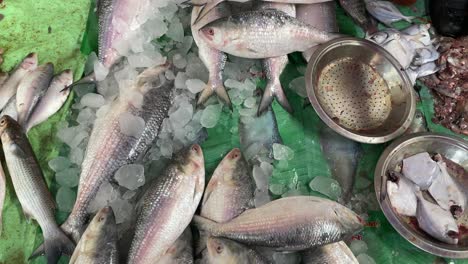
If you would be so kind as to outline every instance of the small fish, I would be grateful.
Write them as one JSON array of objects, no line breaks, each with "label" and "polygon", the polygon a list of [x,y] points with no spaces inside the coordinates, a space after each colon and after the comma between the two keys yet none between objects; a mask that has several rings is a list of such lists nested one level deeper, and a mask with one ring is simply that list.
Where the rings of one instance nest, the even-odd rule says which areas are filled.
[{"label": "small fish", "polygon": [[224,88],[222,73],[226,64],[227,56],[226,54],[209,46],[205,39],[201,38],[199,34],[199,29],[207,24],[220,18],[228,16],[230,12],[229,6],[222,4],[213,9],[203,20],[196,24],[194,24],[196,19],[203,8],[195,5],[192,10],[191,25],[191,29],[194,40],[198,48],[198,55],[208,70],[209,76],[208,84],[201,93],[198,98],[197,105],[203,104],[211,96],[215,93],[224,102],[232,109],[232,104],[225,87]]},{"label": "small fish", "polygon": [[88,226],[82,237],[77,245],[69,263],[72,264],[92,264],[96,263],[103,264],[113,264],[118,263],[117,238],[117,230],[114,213],[111,207],[105,207],[98,211]]},{"label": "small fish", "polygon": [[29,118],[35,106],[45,93],[50,83],[53,76],[54,68],[53,63],[47,63],[40,66],[35,70],[29,74],[19,83],[16,98],[16,106],[18,113],[18,123],[23,127]]},{"label": "small fish", "polygon": [[339,37],[340,35],[319,30],[296,19],[278,10],[263,10],[259,11],[251,11],[233,15],[227,18],[223,18],[210,23],[201,29],[201,37],[206,40],[209,45],[226,53],[240,57],[249,58],[257,58],[259,59],[283,56],[295,51],[303,51],[319,43],[323,43],[332,39]]},{"label": "small fish", "polygon": [[333,243],[322,246],[303,252],[302,257],[302,264],[316,264],[320,263],[327,264],[357,264],[359,263],[353,253],[346,244],[342,241]]},{"label": "small fish", "polygon": [[198,145],[193,145],[179,152],[173,159],[171,163],[162,174],[153,181],[150,187],[144,195],[141,201],[142,207],[141,212],[138,216],[135,233],[130,250],[128,264],[138,263],[140,264],[147,263],[153,263],[161,258],[182,233],[189,224],[197,208],[202,196],[205,182],[205,174],[203,154],[201,147]]},{"label": "small fish", "polygon": [[56,207],[55,202],[44,180],[41,169],[34,154],[30,144],[27,138],[19,124],[8,116],[4,116],[0,118],[0,131],[2,144],[6,162],[16,195],[27,219],[35,219],[41,228],[44,236],[45,253],[48,264],[56,264],[62,252],[71,256],[75,246],[61,230],[55,221],[54,211]]},{"label": "small fish", "polygon": [[158,264],[193,264],[194,262],[192,242],[192,232],[188,226],[179,238],[178,238],[166,252],[159,260],[154,263]]},{"label": "small fish", "polygon": [[252,246],[262,246],[281,251],[298,251],[342,240],[348,237],[362,228],[361,220],[353,211],[333,201],[313,196],[295,196],[275,200],[254,209],[249,209],[227,223],[217,223],[200,216],[194,216],[194,223],[198,228],[207,232],[216,237],[222,237],[234,240]]},{"label": "small fish", "polygon": [[368,0],[364,0],[365,2],[367,11],[375,18],[381,22],[388,27],[392,28],[392,23],[397,21],[404,20],[411,23],[411,19],[415,18],[411,16],[405,16],[396,8],[394,4],[388,1]]},{"label": "small fish", "polygon": [[389,174],[389,179],[387,182],[387,194],[390,200],[392,207],[398,214],[406,216],[416,216],[417,199],[415,193],[418,189],[416,185],[401,174],[395,171],[391,171]]},{"label": "small fish", "polygon": [[340,135],[335,132],[327,126],[324,125],[319,132],[320,142],[322,151],[330,169],[333,178],[338,181],[342,189],[342,199],[344,203],[347,203],[351,198],[355,180],[358,163],[362,153],[362,150],[359,144]]},{"label": "small fish", "polygon": [[52,80],[48,89],[45,94],[34,108],[32,113],[25,126],[25,132],[29,131],[33,127],[43,122],[58,111],[66,101],[70,92],[68,86],[72,84],[73,80],[73,74],[71,70],[65,70],[60,74],[55,76]]},{"label": "small fish", "polygon": [[341,7],[345,10],[346,14],[350,16],[354,21],[356,23],[368,34],[372,34],[378,31],[376,23],[374,19],[367,14],[365,2],[362,0],[339,0]]},{"label": "small fish", "polygon": [[213,264],[229,263],[233,264],[237,263],[264,264],[270,263],[261,256],[261,255],[254,250],[234,241],[222,238],[209,237],[207,245],[208,245],[208,263]]},{"label": "small fish", "polygon": [[29,53],[23,60],[13,72],[10,76],[0,87],[0,109],[4,108],[10,99],[16,92],[19,84],[23,78],[32,72],[37,68],[38,59],[36,53]]},{"label": "small fish", "polygon": [[443,209],[437,205],[430,202],[425,199],[420,191],[416,193],[418,199],[417,210],[417,218],[419,227],[426,232],[431,236],[443,242],[450,244],[458,244],[458,227],[455,221],[450,212]]}]

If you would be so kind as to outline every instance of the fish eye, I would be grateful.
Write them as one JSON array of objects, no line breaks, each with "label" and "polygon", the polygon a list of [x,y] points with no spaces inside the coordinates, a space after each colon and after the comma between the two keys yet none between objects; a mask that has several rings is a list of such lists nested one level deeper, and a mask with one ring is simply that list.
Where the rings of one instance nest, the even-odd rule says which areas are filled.
[{"label": "fish eye", "polygon": [[100,222],[106,219],[104,217],[100,217],[98,220],[98,222]]},{"label": "fish eye", "polygon": [[209,28],[207,31],[207,32],[209,35],[214,36],[214,32],[215,33],[213,28]]},{"label": "fish eye", "polygon": [[5,122],[5,118],[1,118],[0,121],[0,125],[5,125],[6,121]]},{"label": "fish eye", "polygon": [[223,246],[221,245],[217,245],[215,249],[218,254],[221,254],[223,250]]}]

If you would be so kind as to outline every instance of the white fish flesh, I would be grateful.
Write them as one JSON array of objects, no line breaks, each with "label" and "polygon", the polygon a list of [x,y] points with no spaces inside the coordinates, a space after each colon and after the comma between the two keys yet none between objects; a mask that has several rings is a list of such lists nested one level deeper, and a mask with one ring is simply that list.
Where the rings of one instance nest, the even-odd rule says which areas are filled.
[{"label": "white fish flesh", "polygon": [[427,190],[430,186],[435,178],[440,174],[440,168],[434,160],[433,161],[427,152],[423,152],[404,159],[403,160],[403,164],[402,171],[403,175],[409,179],[417,185],[423,190]]},{"label": "white fish flesh", "polygon": [[390,180],[387,181],[387,194],[390,200],[392,207],[398,214],[406,216],[416,216],[417,203],[416,192],[417,188],[415,184],[402,175],[396,172],[390,172],[389,175]]}]

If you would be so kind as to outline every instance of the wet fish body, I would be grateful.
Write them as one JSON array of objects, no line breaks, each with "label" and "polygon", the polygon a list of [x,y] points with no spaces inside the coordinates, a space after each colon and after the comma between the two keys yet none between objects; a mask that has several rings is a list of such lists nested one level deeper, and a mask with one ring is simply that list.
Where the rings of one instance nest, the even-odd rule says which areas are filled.
[{"label": "wet fish body", "polygon": [[203,192],[205,176],[203,154],[200,146],[194,145],[177,154],[173,159],[171,164],[167,167],[164,173],[154,180],[142,199],[142,208],[137,220],[136,228],[129,255],[129,263],[153,263],[161,258],[182,233],[189,224],[201,199]]},{"label": "wet fish body", "polygon": [[23,126],[29,118],[35,106],[38,102],[44,95],[50,83],[53,76],[54,68],[52,63],[48,63],[37,67],[33,72],[29,74],[19,83],[16,98],[16,106],[18,113],[18,123]]},{"label": "wet fish body", "polygon": [[356,175],[358,163],[362,153],[362,150],[359,144],[340,135],[324,125],[321,129],[319,134],[322,151],[330,169],[333,178],[337,180],[342,189],[342,199],[344,203],[347,203],[351,197]]},{"label": "wet fish body", "polygon": [[209,237],[208,240],[208,263],[212,264],[223,263],[244,263],[261,264],[265,264],[270,263],[264,259],[261,255],[254,250],[234,241],[226,239],[221,238]]},{"label": "wet fish body", "polygon": [[392,23],[397,21],[404,20],[410,23],[414,17],[408,16],[404,16],[394,5],[394,4],[388,1],[370,0],[364,0],[365,2],[367,11],[375,18],[384,24],[388,27],[392,28]]},{"label": "wet fish body", "polygon": [[338,37],[340,35],[322,31],[308,25],[290,16],[283,12],[275,10],[261,10],[241,13],[233,15],[227,18],[220,19],[208,24],[200,30],[202,38],[206,40],[209,45],[224,52],[235,56],[247,58],[255,58],[259,59],[283,56],[295,51],[303,51],[317,44],[325,42]]},{"label": "wet fish body", "polygon": [[194,264],[193,250],[192,239],[192,234],[190,228],[191,227],[187,227],[180,237],[178,238],[166,252],[156,263],[159,264]]},{"label": "wet fish body", "polygon": [[302,262],[300,263],[307,264],[325,263],[328,264],[359,264],[353,253],[346,244],[342,241],[339,242],[333,243],[319,247],[306,251],[302,255]]},{"label": "wet fish body", "polygon": [[341,6],[345,11],[366,33],[371,34],[375,33],[378,29],[375,21],[367,14],[366,7],[364,0],[340,0],[339,2]]},{"label": "wet fish body", "polygon": [[401,174],[396,172],[390,172],[389,176],[390,180],[387,183],[387,193],[391,204],[394,210],[401,215],[408,216],[416,216],[417,202],[416,192],[418,189],[416,185]]},{"label": "wet fish body", "polygon": [[322,198],[310,196],[297,196],[278,199],[256,208],[248,210],[227,223],[217,223],[196,215],[193,220],[198,227],[216,237],[222,237],[234,240],[247,245],[263,246],[282,251],[298,251],[318,246],[339,241],[362,229],[359,217],[349,209],[335,202]]},{"label": "wet fish body", "polygon": [[88,226],[82,237],[77,245],[69,263],[72,264],[113,264],[118,263],[117,238],[117,230],[114,213],[111,207],[105,207],[98,211]]},{"label": "wet fish body", "polygon": [[40,226],[44,235],[45,255],[49,264],[57,263],[61,253],[72,254],[74,245],[60,229],[55,221],[54,211],[55,209],[55,202],[52,197],[44,180],[41,169],[34,154],[30,144],[27,138],[19,124],[8,116],[3,116],[0,120],[0,131],[2,144],[9,173],[17,196],[26,218],[36,220]]},{"label": "wet fish body", "polygon": [[66,89],[73,81],[73,74],[71,70],[67,70],[53,78],[50,85],[45,94],[34,108],[30,117],[27,122],[25,126],[25,130],[28,131],[33,127],[41,123],[46,120],[60,109],[67,99],[71,89]]},{"label": "wet fish body", "polygon": [[16,121],[17,121],[18,117],[18,113],[16,107],[16,96],[13,96],[3,109],[3,110],[0,114],[0,116],[4,115],[8,115],[13,119]]}]

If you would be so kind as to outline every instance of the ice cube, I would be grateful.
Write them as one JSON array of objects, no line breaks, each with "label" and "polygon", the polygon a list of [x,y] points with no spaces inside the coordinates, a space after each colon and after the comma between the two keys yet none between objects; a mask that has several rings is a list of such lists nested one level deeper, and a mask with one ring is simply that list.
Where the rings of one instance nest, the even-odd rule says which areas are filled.
[{"label": "ice cube", "polygon": [[166,33],[166,36],[174,40],[175,41],[182,42],[184,39],[184,32],[183,27],[178,17],[173,17],[170,24],[168,29]]},{"label": "ice cube", "polygon": [[239,110],[239,114],[242,116],[253,116],[255,115],[257,110],[256,109],[252,109],[244,108]]},{"label": "ice cube", "polygon": [[210,105],[206,107],[203,111],[200,122],[202,126],[207,128],[211,128],[215,127],[220,117],[222,109],[222,105],[220,104],[216,104],[214,105]]},{"label": "ice cube", "polygon": [[181,131],[184,126],[191,120],[193,112],[193,108],[191,104],[185,103],[181,104],[179,108],[169,116],[169,119],[175,131]]},{"label": "ice cube", "polygon": [[292,160],[294,156],[294,151],[290,148],[287,146],[276,143],[274,143],[273,146],[273,151],[274,159],[279,160]]},{"label": "ice cube", "polygon": [[70,167],[71,163],[68,158],[59,156],[53,159],[48,162],[49,167],[55,172],[59,172],[66,169]]},{"label": "ice cube", "polygon": [[73,87],[73,89],[77,97],[81,97],[86,94],[94,91],[96,87],[96,84],[93,83],[89,84],[85,83],[83,84],[79,84]]},{"label": "ice cube", "polygon": [[80,103],[84,106],[90,107],[93,108],[98,108],[105,104],[105,100],[103,96],[99,94],[93,93],[88,93],[81,98]]},{"label": "ice cube", "polygon": [[57,204],[59,210],[63,212],[71,212],[72,209],[74,205],[76,199],[76,195],[75,191],[67,187],[62,187],[61,186],[57,192],[56,196],[56,200]]},{"label": "ice cube", "polygon": [[269,188],[270,192],[275,195],[281,195],[286,192],[287,188],[284,184],[271,184]]},{"label": "ice cube", "polygon": [[304,75],[293,80],[289,83],[289,88],[294,91],[300,96],[304,98],[307,98],[307,93],[305,84],[305,80]]},{"label": "ice cube", "polygon": [[427,190],[431,184],[433,180],[440,174],[440,170],[435,161],[431,159],[431,158],[427,152],[423,152],[404,159],[403,160],[402,174],[419,186],[423,190]]},{"label": "ice cube", "polygon": [[119,185],[124,187],[130,190],[135,190],[139,187],[143,185],[144,185],[145,181],[144,173],[144,169],[143,165],[137,164],[128,164],[130,165],[125,165],[118,169],[116,173],[115,174],[115,178]]},{"label": "ice cube", "polygon": [[106,79],[102,81],[97,84],[97,92],[106,98],[110,99],[111,98],[115,97],[118,93],[119,91],[119,87],[124,84],[121,84],[117,83],[116,78],[115,80],[114,76],[109,75]]},{"label": "ice cube", "polygon": [[89,136],[88,132],[82,130],[78,130],[77,133],[71,141],[67,143],[71,148],[76,148],[83,140]]},{"label": "ice cube", "polygon": [[172,70],[168,70],[165,72],[165,76],[167,80],[175,80],[176,76],[175,76],[173,71]]},{"label": "ice cube", "polygon": [[73,140],[76,134],[76,127],[65,127],[65,128],[58,130],[57,135],[58,138],[63,142],[68,144],[69,143]]},{"label": "ice cube", "polygon": [[95,116],[95,112],[90,108],[85,108],[81,110],[77,117],[76,121],[81,124],[84,125],[92,124],[94,122]]},{"label": "ice cube", "polygon": [[207,69],[201,60],[196,55],[192,55],[192,53],[189,53],[187,57],[187,63],[186,72],[188,77],[192,79],[199,79],[205,82],[209,81],[208,80],[208,71]]},{"label": "ice cube", "polygon": [[161,64],[161,60],[162,61],[166,59],[163,59],[162,55],[155,51],[150,54],[144,53],[132,54],[127,57],[129,63],[132,68],[149,67]]},{"label": "ice cube", "polygon": [[136,138],[140,137],[144,130],[145,126],[145,122],[141,117],[132,115],[131,113],[127,112],[120,114],[119,121],[119,125],[121,133],[128,136],[136,137]]},{"label": "ice cube", "polygon": [[206,86],[206,84],[202,81],[198,79],[188,79],[186,82],[186,86],[189,91],[194,94],[201,92]]},{"label": "ice cube", "polygon": [[229,88],[236,89],[242,89],[243,85],[244,85],[243,83],[233,79],[227,79],[224,83],[225,86]]},{"label": "ice cube", "polygon": [[183,72],[178,72],[176,77],[175,80],[174,84],[175,88],[179,89],[183,89],[186,88],[186,84],[187,78],[186,74]]},{"label": "ice cube", "polygon": [[298,186],[297,188],[293,188],[288,191],[281,196],[283,197],[300,196],[305,195],[309,195],[309,193],[306,186]]},{"label": "ice cube", "polygon": [[372,258],[368,255],[364,253],[359,254],[357,257],[356,257],[359,263],[360,264],[376,264],[376,263],[373,258]]},{"label": "ice cube", "polygon": [[131,190],[127,190],[122,196],[122,198],[126,200],[130,199],[135,196],[135,194],[138,192]]},{"label": "ice cube", "polygon": [[87,75],[94,71],[94,66],[98,58],[95,52],[91,52],[88,56],[85,66],[84,71],[85,75]]},{"label": "ice cube", "polygon": [[176,68],[180,69],[184,69],[187,65],[187,61],[182,55],[177,53],[173,57],[173,63]]},{"label": "ice cube", "polygon": [[262,169],[258,166],[254,166],[253,169],[253,175],[257,188],[258,189],[263,190],[267,189],[268,185],[268,175],[266,175]]},{"label": "ice cube", "polygon": [[352,251],[355,256],[357,256],[362,253],[366,253],[368,249],[367,243],[362,240],[352,240],[349,247],[351,251]]},{"label": "ice cube", "polygon": [[88,212],[90,213],[94,213],[104,207],[107,206],[113,201],[118,198],[118,192],[110,183],[106,181],[100,186],[99,190],[94,198],[91,202],[89,207],[88,208]]},{"label": "ice cube", "polygon": [[80,170],[77,168],[69,168],[67,169],[66,169],[56,173],[55,176],[56,181],[62,186],[69,187],[75,187],[78,185]]},{"label": "ice cube", "polygon": [[81,165],[82,162],[84,157],[84,151],[80,148],[72,148],[69,154],[69,158],[72,163],[79,165]]},{"label": "ice cube", "polygon": [[185,36],[183,40],[182,44],[179,49],[180,53],[184,55],[186,55],[191,48],[193,43],[193,38],[190,36]]},{"label": "ice cube", "polygon": [[172,156],[173,150],[173,146],[172,142],[168,139],[164,139],[160,138],[157,142],[160,148],[160,152],[162,156],[169,158]]},{"label": "ice cube", "polygon": [[244,102],[244,106],[248,108],[254,108],[256,104],[256,99],[254,97],[251,97],[247,98]]},{"label": "ice cube", "polygon": [[312,190],[323,194],[334,200],[336,200],[340,197],[342,192],[339,183],[335,180],[329,177],[320,176],[316,176],[309,184],[309,186]]},{"label": "ice cube", "polygon": [[109,69],[102,65],[99,61],[95,61],[94,64],[94,72],[96,81],[101,81],[105,79],[109,72]]},{"label": "ice cube", "polygon": [[264,162],[261,162],[260,166],[264,174],[268,176],[268,177],[272,175],[273,171],[273,165],[272,167],[271,163],[263,161]]},{"label": "ice cube", "polygon": [[120,199],[116,199],[110,203],[115,215],[116,224],[120,224],[130,219],[134,212],[133,213],[134,206],[131,204],[126,200]]},{"label": "ice cube", "polygon": [[268,190],[262,190],[256,189],[254,195],[254,204],[257,208],[271,201],[271,199],[269,195]]}]

